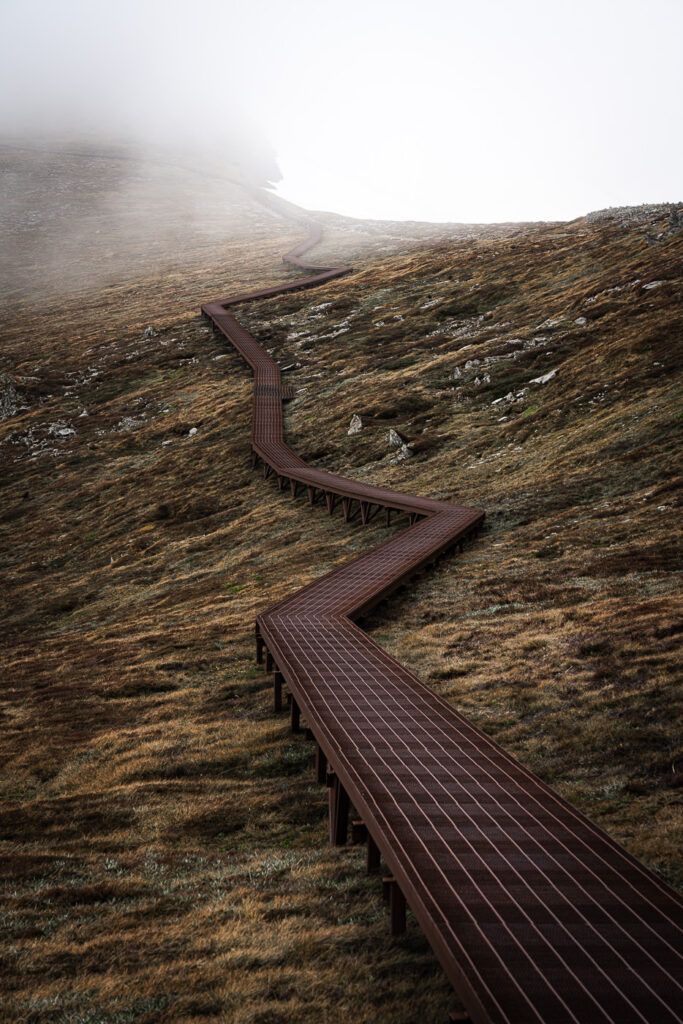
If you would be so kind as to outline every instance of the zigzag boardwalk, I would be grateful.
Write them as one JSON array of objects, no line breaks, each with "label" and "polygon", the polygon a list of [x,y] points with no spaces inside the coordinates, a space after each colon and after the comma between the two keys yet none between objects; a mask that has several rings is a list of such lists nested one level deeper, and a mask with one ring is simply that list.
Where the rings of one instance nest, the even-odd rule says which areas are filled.
[{"label": "zigzag boardwalk", "polygon": [[252,367],[255,381],[252,438],[253,460],[296,496],[300,488],[311,504],[322,498],[330,514],[340,505],[347,521],[357,515],[364,524],[380,511],[406,514],[409,528],[259,615],[256,627],[257,658],[273,671],[275,708],[281,709],[283,684],[289,689],[293,729],[299,729],[302,715],[317,742],[317,777],[329,785],[331,842],[346,843],[350,803],[355,809],[354,838],[367,841],[368,870],[378,870],[381,856],[390,872],[384,882],[394,933],[404,930],[406,900],[473,1021],[556,1024],[593,1022],[671,1024],[683,1017],[681,900],[674,892],[381,649],[352,621],[424,565],[476,533],[485,517],[481,511],[374,487],[308,467],[283,441],[282,401],[285,396],[278,365],[229,311],[235,304],[318,285],[349,272],[350,268],[308,268],[299,257],[322,237],[317,228],[284,259],[315,274],[296,282],[208,303],[202,310]]}]

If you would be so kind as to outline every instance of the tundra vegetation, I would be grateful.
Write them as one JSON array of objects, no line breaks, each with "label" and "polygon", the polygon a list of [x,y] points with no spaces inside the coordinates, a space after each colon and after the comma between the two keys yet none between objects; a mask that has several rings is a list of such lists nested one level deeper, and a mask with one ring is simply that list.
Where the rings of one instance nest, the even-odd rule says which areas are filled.
[{"label": "tundra vegetation", "polygon": [[[361,851],[327,846],[325,794],[313,780],[311,744],[272,714],[268,680],[254,664],[252,634],[255,612],[388,535],[381,521],[362,529],[296,502],[249,470],[250,386],[248,371],[197,315],[200,302],[289,275],[279,258],[302,231],[232,189],[233,219],[220,230],[178,218],[173,256],[135,249],[126,275],[126,232],[118,238],[119,271],[106,285],[106,255],[92,243],[90,271],[61,290],[55,265],[47,293],[14,287],[6,306],[0,367],[9,401],[0,427],[3,632],[2,749],[2,1019],[33,1024],[223,1020],[243,1024],[439,1021],[453,1002],[448,986],[414,921],[403,939],[390,939],[377,881],[364,876]],[[320,262],[356,260],[355,274],[321,289],[245,307],[241,316],[285,366],[296,396],[287,406],[287,437],[305,459],[359,478],[486,508],[488,525],[475,544],[416,579],[364,622],[378,641],[670,883],[680,885],[679,706],[674,674],[680,608],[677,548],[680,355],[683,237],[670,210],[653,210],[625,220],[616,215],[565,224],[443,231],[435,243],[423,232],[332,218]],[[114,234],[113,203],[90,212],[105,233]],[[398,432],[409,454],[397,461],[388,430]],[[68,174],[91,180],[74,156]],[[354,414],[363,427],[347,433]]]}]

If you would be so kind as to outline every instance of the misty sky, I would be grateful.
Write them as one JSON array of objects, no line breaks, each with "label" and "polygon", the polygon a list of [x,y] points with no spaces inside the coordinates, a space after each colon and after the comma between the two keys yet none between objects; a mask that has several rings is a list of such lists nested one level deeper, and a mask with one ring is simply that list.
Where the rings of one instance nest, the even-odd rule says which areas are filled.
[{"label": "misty sky", "polygon": [[48,141],[68,135],[242,152],[246,163],[275,157],[283,175],[278,191],[301,205],[367,217],[467,221],[570,218],[604,206],[683,200],[683,133],[681,129],[683,0],[508,0],[343,0],[249,0],[0,0],[0,134],[29,135]]}]

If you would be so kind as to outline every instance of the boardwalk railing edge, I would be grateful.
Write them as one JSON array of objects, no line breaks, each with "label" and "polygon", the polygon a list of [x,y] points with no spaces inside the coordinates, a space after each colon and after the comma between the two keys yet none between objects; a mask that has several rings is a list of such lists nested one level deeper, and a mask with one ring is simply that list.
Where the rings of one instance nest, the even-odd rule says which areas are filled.
[{"label": "boardwalk railing edge", "polygon": [[[407,515],[409,528],[260,613],[256,622],[257,660],[273,673],[274,709],[283,709],[283,686],[289,691],[292,728],[298,731],[302,714],[317,744],[317,774],[329,789],[331,842],[342,844],[347,841],[349,805],[361,816],[355,830],[367,843],[368,870],[376,871],[382,858],[391,872],[385,881],[394,933],[404,930],[406,900],[473,1022],[672,1022],[681,1020],[683,997],[676,973],[681,957],[682,902],[677,894],[378,646],[353,621],[422,568],[475,535],[484,522],[484,511],[373,486],[310,467],[284,441],[282,402],[286,397],[278,364],[230,312],[239,304],[320,286],[350,273],[351,267],[311,267],[301,257],[322,239],[322,228],[313,223],[306,238],[282,258],[308,274],[304,278],[206,303],[201,310],[253,369],[252,463],[296,497],[301,489],[312,506],[320,502],[331,515],[340,506],[346,521],[368,522],[382,511]],[[452,804],[455,790],[462,807]]]}]

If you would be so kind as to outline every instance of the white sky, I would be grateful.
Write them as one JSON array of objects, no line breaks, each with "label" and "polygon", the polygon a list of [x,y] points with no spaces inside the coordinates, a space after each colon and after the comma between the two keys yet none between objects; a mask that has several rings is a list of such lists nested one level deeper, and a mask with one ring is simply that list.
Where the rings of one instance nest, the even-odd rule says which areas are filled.
[{"label": "white sky", "polygon": [[603,206],[683,200],[683,133],[681,129],[683,0],[279,0],[0,0],[0,128],[38,133],[87,131],[201,145],[207,134],[251,136],[272,146],[283,174],[279,193],[305,206],[370,217],[464,221],[570,218]]}]

